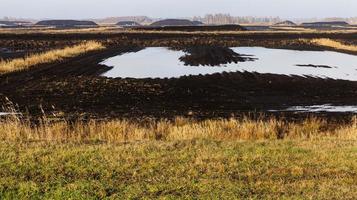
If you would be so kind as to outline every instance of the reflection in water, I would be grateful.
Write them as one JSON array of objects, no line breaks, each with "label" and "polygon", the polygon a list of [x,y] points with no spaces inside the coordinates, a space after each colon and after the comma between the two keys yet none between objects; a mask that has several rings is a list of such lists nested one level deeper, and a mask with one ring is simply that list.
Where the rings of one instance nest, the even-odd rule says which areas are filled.
[{"label": "reflection in water", "polygon": [[113,69],[103,74],[103,76],[109,77],[136,78],[166,78],[179,77],[187,75],[212,74],[216,73],[229,72],[234,72],[240,69],[237,64],[231,65],[227,65],[227,67],[218,66],[212,67],[199,67],[185,66],[185,64],[178,59],[186,55],[183,51],[170,50],[162,47],[150,47],[136,53],[129,53],[110,58],[101,63],[108,66],[114,66]]},{"label": "reflection in water", "polygon": [[11,53],[11,51],[9,49],[5,48],[0,48],[0,52],[3,53]]},{"label": "reflection in water", "polygon": [[[152,47],[133,53],[129,53],[113,57],[106,60],[101,63],[110,66],[114,66],[114,68],[103,75],[108,77],[153,78],[167,78],[178,77],[188,75],[210,74],[217,73],[242,71],[288,75],[311,76],[315,77],[339,79],[350,80],[357,80],[357,56],[334,52],[326,51],[302,51],[278,49],[271,49],[260,47],[236,47],[231,49],[240,55],[252,55],[258,59],[253,62],[233,62],[225,64],[220,64],[210,67],[205,67],[201,65],[197,67],[187,66],[180,59],[188,56],[184,51],[176,51],[161,47]],[[333,68],[323,67],[301,67],[302,65],[307,66],[330,66]]]},{"label": "reflection in water", "polygon": [[222,64],[226,64],[251,61],[257,60],[254,57],[253,59],[251,55],[245,55],[237,53],[231,49],[227,47],[202,46],[197,46],[199,47],[192,47],[184,49],[183,51],[189,54],[187,54],[179,58],[179,60],[183,62],[187,66],[221,66],[225,67],[226,66]]},{"label": "reflection in water", "polygon": [[0,112],[0,116],[11,115],[18,115],[18,113],[10,113],[4,112]]},{"label": "reflection in water", "polygon": [[332,68],[336,68],[338,67],[333,67],[325,65],[320,65],[306,64],[297,64],[296,66],[302,67],[306,67],[319,68],[326,68],[330,69]]},{"label": "reflection in water", "polygon": [[304,106],[296,106],[290,107],[284,110],[270,110],[271,112],[282,111],[286,111],[305,112],[317,113],[320,112],[333,112],[338,113],[336,112],[353,113],[357,113],[357,106],[335,106],[328,104],[324,104],[326,105],[322,105]]}]

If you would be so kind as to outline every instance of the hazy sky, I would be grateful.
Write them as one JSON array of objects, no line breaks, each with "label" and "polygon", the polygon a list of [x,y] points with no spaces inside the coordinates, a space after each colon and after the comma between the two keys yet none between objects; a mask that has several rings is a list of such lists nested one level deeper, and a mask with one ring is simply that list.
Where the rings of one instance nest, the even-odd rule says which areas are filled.
[{"label": "hazy sky", "polygon": [[228,13],[235,16],[278,16],[286,18],[315,17],[348,17],[357,16],[356,10],[357,8],[357,0],[26,0],[0,0],[0,17],[5,16],[32,18],[97,18],[113,16],[122,16],[145,15],[152,17],[186,17],[202,15],[209,13]]}]

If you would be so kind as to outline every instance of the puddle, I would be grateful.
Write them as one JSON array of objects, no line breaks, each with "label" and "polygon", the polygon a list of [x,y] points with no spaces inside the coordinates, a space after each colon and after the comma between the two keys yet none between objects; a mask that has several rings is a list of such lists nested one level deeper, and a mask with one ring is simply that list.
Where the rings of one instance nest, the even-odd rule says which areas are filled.
[{"label": "puddle", "polygon": [[12,113],[0,112],[0,116],[13,115],[17,115],[20,113]]},{"label": "puddle", "polygon": [[239,67],[235,64],[233,65],[229,64],[222,68],[222,65],[214,66],[194,66],[186,65],[184,61],[180,61],[180,58],[184,58],[187,54],[183,51],[169,50],[171,49],[160,47],[155,47],[151,48],[147,48],[138,52],[129,53],[122,55],[110,58],[101,63],[108,66],[114,66],[114,68],[102,75],[107,77],[138,78],[168,78],[179,77],[189,75],[210,74],[226,72],[233,72],[239,70]]},{"label": "puddle", "polygon": [[324,105],[303,106],[296,106],[290,107],[284,110],[268,110],[271,112],[286,111],[291,112],[289,111],[300,112],[307,112],[316,113],[323,112],[342,113],[357,113],[357,106],[334,106],[330,104],[326,104]]},{"label": "puddle", "polygon": [[0,48],[0,53],[11,53],[14,51],[9,50],[11,49],[5,48]]},{"label": "puddle", "polygon": [[[204,62],[191,62],[187,62],[187,57],[190,57],[191,52],[183,50],[175,50],[163,47],[149,47],[137,52],[128,53],[110,58],[100,63],[114,68],[102,75],[108,77],[137,78],[171,78],[191,75],[210,74],[226,72],[246,71],[250,72],[267,73],[286,75],[311,76],[314,77],[340,79],[357,81],[357,56],[328,51],[302,51],[278,49],[272,49],[260,47],[239,47],[229,48],[239,56],[230,53],[228,55],[222,54],[219,58],[215,58],[222,53],[213,52],[209,52],[204,57]],[[218,62],[213,65],[206,63],[206,56],[209,56],[215,60],[222,58],[228,59],[229,62]],[[200,58],[200,53],[191,58]],[[248,56],[249,54],[249,59],[240,59]],[[226,49],[221,51],[229,52]]]},{"label": "puddle", "polygon": [[338,67],[333,67],[325,65],[316,65],[308,64],[302,65],[304,64],[299,64],[295,66],[304,67],[321,68],[329,68],[329,69],[333,68],[337,68]]}]

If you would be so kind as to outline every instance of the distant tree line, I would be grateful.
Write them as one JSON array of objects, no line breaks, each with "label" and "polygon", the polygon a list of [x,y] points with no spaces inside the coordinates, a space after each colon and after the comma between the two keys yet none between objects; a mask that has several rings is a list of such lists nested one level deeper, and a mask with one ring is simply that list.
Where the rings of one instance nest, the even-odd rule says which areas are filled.
[{"label": "distant tree line", "polygon": [[[195,21],[200,21],[206,24],[273,24],[286,20],[279,17],[265,17],[243,16],[232,16],[229,14],[208,14],[203,17],[199,16],[196,16],[191,19]],[[306,22],[330,21],[344,21],[350,24],[357,24],[357,17],[343,18],[335,18],[331,17],[333,18],[305,18],[287,19],[293,21],[298,24]]]},{"label": "distant tree line", "polygon": [[200,21],[206,24],[273,24],[282,21],[279,17],[256,17],[250,16],[240,17],[232,16],[228,14],[208,14],[203,17],[198,17],[200,16],[193,17],[193,20],[198,21]]},{"label": "distant tree line", "polygon": [[[287,19],[283,19],[279,17],[265,17],[243,16],[232,16],[229,14],[208,14],[202,17],[198,16],[191,18],[185,18],[196,21],[200,21],[206,24],[218,24],[216,25],[225,24],[274,24],[286,20],[290,20],[298,24],[306,22],[331,21],[344,21],[350,24],[357,24],[357,17],[343,18],[303,18]],[[116,23],[120,21],[134,21],[141,24],[150,24],[156,21],[162,20],[159,18],[152,18],[145,16],[124,16],[120,17],[111,17],[100,19],[88,19],[96,22],[97,23]],[[28,19],[12,17],[5,17],[0,17],[0,21],[24,21],[35,22],[39,19]]]}]

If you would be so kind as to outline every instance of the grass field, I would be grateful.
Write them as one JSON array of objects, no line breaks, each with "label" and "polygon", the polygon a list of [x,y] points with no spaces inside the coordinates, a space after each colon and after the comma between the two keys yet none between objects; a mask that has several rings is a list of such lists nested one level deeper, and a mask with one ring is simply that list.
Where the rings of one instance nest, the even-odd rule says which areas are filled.
[{"label": "grass field", "polygon": [[239,198],[260,199],[265,198],[310,199],[354,199],[357,194],[357,141],[353,140],[331,139],[307,140],[257,141],[222,141],[207,139],[180,140],[167,142],[159,141],[134,142],[122,144],[99,144],[92,143],[70,144],[0,142],[0,158],[1,162],[0,173],[0,196],[4,199],[110,199],[165,198],[170,199],[193,199],[197,198],[206,199],[228,199]]},{"label": "grass field", "polygon": [[[231,199],[235,198],[258,199],[274,199],[278,198],[295,199],[353,199],[357,194],[357,125],[355,119],[349,124],[342,125],[332,130],[326,130],[326,124],[323,120],[311,119],[298,123],[290,123],[277,120],[263,121],[241,120],[210,120],[201,122],[180,118],[173,122],[164,121],[143,123],[126,121],[96,122],[71,124],[62,122],[52,124],[44,123],[39,126],[29,126],[14,119],[0,123],[1,140],[0,145],[0,196],[4,199],[134,199],[142,198],[183,199]],[[283,127],[286,139],[278,139]]]}]

